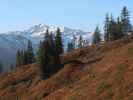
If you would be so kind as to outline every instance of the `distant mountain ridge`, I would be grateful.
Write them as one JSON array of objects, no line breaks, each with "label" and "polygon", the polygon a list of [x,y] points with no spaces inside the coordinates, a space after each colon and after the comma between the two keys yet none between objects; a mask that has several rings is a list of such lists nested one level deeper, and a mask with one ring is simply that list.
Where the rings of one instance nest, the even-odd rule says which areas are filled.
[{"label": "distant mountain ridge", "polygon": [[[14,31],[3,33],[0,34],[0,61],[3,62],[4,66],[6,70],[10,68],[8,67],[12,64],[15,64],[15,59],[17,50],[21,49],[25,49],[27,45],[28,40],[31,40],[33,45],[33,48],[36,50],[37,49],[40,42],[43,38],[47,29],[49,29],[49,32],[53,32],[51,33],[55,34],[58,27],[54,26],[50,26],[43,24],[38,24],[40,25],[35,25],[26,30],[22,31]],[[89,32],[85,32],[81,30],[73,29],[66,27],[59,27],[62,33],[62,36],[65,49],[67,47],[67,43],[74,37],[72,36],[76,36],[78,39],[81,34],[83,37],[83,39],[90,41],[91,41],[91,36],[93,35]]]}]

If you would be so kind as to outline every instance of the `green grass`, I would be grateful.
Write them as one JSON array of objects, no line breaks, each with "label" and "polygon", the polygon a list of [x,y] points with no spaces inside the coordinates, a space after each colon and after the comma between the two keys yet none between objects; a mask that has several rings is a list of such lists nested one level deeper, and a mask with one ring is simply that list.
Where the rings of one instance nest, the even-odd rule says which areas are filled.
[{"label": "green grass", "polygon": [[124,64],[119,64],[117,67],[116,72],[114,78],[115,83],[118,87],[118,92],[119,90],[118,97],[117,99],[120,100],[124,97],[124,93],[125,89],[123,86],[124,82],[124,75],[128,66],[129,65],[122,63]]},{"label": "green grass", "polygon": [[106,90],[111,88],[113,86],[104,81],[103,81],[99,84],[98,85],[96,91],[97,94],[99,94],[105,91]]},{"label": "green grass", "polygon": [[124,74],[126,69],[128,66],[127,64],[119,64],[117,67],[117,71],[114,77],[115,81],[119,82],[117,83],[119,84],[123,79]]}]

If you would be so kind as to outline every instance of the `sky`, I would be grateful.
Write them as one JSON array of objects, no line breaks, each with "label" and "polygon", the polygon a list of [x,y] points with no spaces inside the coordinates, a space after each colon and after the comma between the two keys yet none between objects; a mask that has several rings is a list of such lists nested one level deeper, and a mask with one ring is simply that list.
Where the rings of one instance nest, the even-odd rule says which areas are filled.
[{"label": "sky", "polygon": [[121,10],[124,7],[122,6],[127,6],[130,12],[131,17],[131,21],[133,24],[133,8],[132,3],[133,5],[133,0],[0,0],[0,33],[3,32],[11,31],[28,29],[30,27],[37,24],[43,24],[60,26],[64,26],[76,29],[81,29],[85,31],[93,31],[97,25],[99,25],[101,29],[104,22],[106,12],[107,13],[112,13],[114,16],[115,17],[119,15]]}]

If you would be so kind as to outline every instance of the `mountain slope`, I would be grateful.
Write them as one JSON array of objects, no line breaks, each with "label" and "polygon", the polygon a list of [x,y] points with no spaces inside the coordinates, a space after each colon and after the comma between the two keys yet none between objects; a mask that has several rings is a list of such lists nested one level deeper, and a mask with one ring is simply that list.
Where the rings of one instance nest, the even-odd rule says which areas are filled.
[{"label": "mountain slope", "polygon": [[64,55],[63,54],[62,62],[65,62],[69,60],[78,60],[84,63],[79,64],[81,63],[71,63],[64,66],[64,68],[50,78],[46,80],[40,80],[38,70],[39,70],[37,64],[34,64],[21,67],[7,74],[0,76],[0,95],[1,99],[8,100],[15,100],[19,99],[26,100],[32,99],[33,100],[92,100],[132,100],[133,98],[133,61],[133,37],[128,37],[130,38],[125,38],[116,41],[103,44],[100,44],[98,47],[94,45],[81,49],[77,49],[71,52]]},{"label": "mountain slope", "polygon": [[16,58],[16,53],[18,49],[24,49],[26,46],[28,41],[27,38],[24,37],[20,35],[7,34],[9,35],[5,34],[0,34],[0,60],[3,64],[5,70],[7,70],[11,64],[15,64],[15,58],[16,60],[15,56]]},{"label": "mountain slope", "polygon": [[[3,64],[5,70],[9,69],[9,67],[12,63],[14,66],[15,62],[15,56],[18,49],[25,49],[27,45],[27,41],[30,40],[32,41],[34,50],[35,50],[36,53],[36,51],[40,42],[43,38],[47,29],[54,34],[56,33],[57,27],[53,26],[44,25],[42,24],[38,24],[40,25],[36,25],[26,30],[22,31],[15,31],[11,32],[3,33],[0,34],[0,61],[3,62],[4,66]],[[83,35],[83,38],[88,41],[91,41],[91,35],[93,35],[86,32],[84,32],[80,30],[71,29],[66,27],[60,27],[62,34],[63,41],[65,49],[66,49],[67,44],[73,37],[74,34],[77,38],[81,35]]]}]

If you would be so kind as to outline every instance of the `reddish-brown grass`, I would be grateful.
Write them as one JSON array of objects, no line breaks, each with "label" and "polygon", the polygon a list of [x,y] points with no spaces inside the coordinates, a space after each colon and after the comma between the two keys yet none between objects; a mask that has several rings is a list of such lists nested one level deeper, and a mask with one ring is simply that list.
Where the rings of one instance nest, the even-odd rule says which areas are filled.
[{"label": "reddish-brown grass", "polygon": [[[41,80],[39,77],[39,69],[37,64],[34,64],[20,67],[6,74],[0,76],[0,100],[31,100],[85,100],[133,100],[133,45],[133,41],[132,37],[128,37],[130,38],[126,38],[119,40],[103,44],[99,44],[99,46],[93,45],[85,48],[73,50],[72,52],[62,55],[62,62],[68,61],[71,60],[78,60],[84,63],[85,64],[79,64],[74,63],[68,64],[61,70],[47,80]],[[89,61],[91,61],[94,60],[93,63],[89,63]],[[101,58],[100,60],[96,60],[94,59]]]}]

